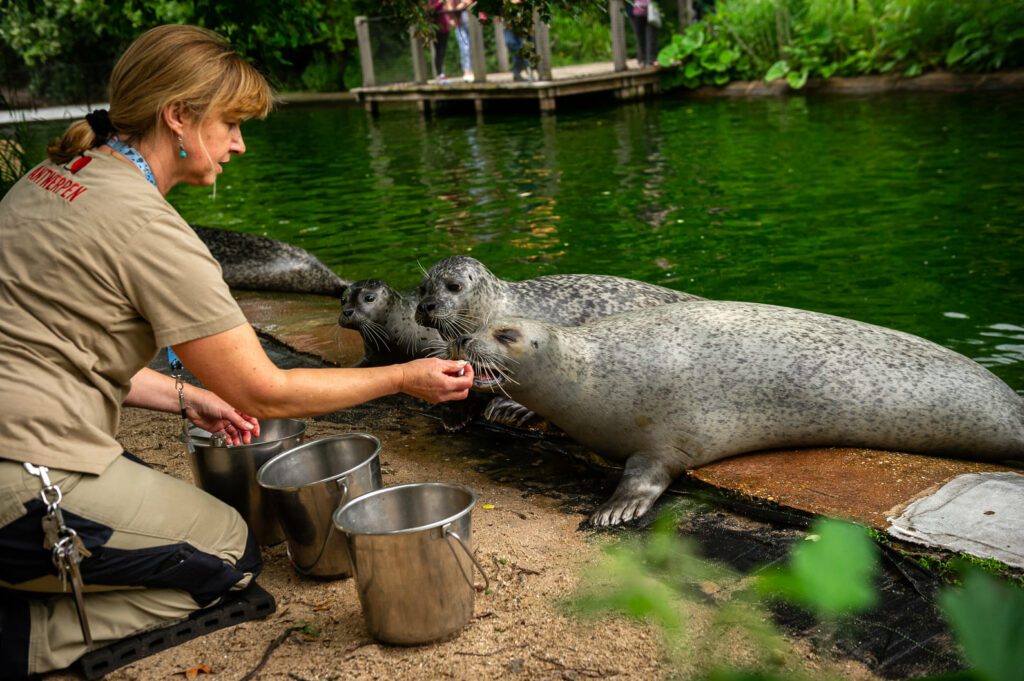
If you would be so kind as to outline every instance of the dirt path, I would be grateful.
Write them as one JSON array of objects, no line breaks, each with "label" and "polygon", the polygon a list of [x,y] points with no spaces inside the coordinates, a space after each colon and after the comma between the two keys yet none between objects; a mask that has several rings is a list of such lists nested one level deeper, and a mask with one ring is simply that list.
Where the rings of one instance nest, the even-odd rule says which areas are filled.
[{"label": "dirt path", "polygon": [[[392,679],[415,681],[431,679],[565,679],[608,678],[622,681],[688,677],[694,671],[667,665],[657,628],[615,616],[587,622],[569,615],[564,605],[579,583],[581,570],[623,535],[597,532],[581,524],[593,506],[608,493],[615,476],[605,481],[577,460],[521,440],[508,442],[508,457],[492,450],[502,446],[500,434],[471,431],[453,435],[444,433],[436,419],[417,413],[398,397],[398,402],[376,403],[331,415],[335,422],[309,420],[306,441],[338,432],[371,431],[383,441],[382,468],[385,486],[418,481],[457,481],[472,487],[479,497],[473,514],[472,545],[491,582],[491,592],[476,594],[474,618],[455,638],[417,647],[396,647],[375,643],[367,634],[353,580],[321,581],[301,577],[288,564],[284,544],[262,549],[266,569],[257,581],[277,599],[277,611],[267,618],[224,629],[118,669],[105,677],[113,681],[150,681],[183,677],[185,671],[207,664],[210,670],[198,679],[239,681],[252,672],[275,640],[285,637],[253,679],[305,681]],[[180,425],[174,416],[127,408],[122,419],[121,440],[126,448],[169,475],[192,480],[187,460],[176,439]],[[863,665],[847,661],[833,666],[798,640],[798,658],[816,671],[827,669],[846,679],[876,679]],[[700,636],[712,609],[708,607],[687,612],[691,636]],[[750,648],[739,642],[728,646],[720,659],[741,663],[750,657]],[[70,681],[79,675],[68,672],[45,675],[46,681]]]}]

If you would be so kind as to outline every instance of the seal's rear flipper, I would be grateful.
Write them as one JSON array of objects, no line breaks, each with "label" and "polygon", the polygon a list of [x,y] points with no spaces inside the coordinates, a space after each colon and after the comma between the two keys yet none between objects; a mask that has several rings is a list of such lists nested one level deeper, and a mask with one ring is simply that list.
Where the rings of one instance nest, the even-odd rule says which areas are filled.
[{"label": "seal's rear flipper", "polygon": [[273,596],[253,581],[243,590],[229,593],[220,604],[195,611],[185,620],[166,627],[148,631],[129,637],[83,655],[79,660],[78,664],[85,679],[91,681],[127,664],[223,628],[251,620],[265,617],[276,611],[276,603]]}]

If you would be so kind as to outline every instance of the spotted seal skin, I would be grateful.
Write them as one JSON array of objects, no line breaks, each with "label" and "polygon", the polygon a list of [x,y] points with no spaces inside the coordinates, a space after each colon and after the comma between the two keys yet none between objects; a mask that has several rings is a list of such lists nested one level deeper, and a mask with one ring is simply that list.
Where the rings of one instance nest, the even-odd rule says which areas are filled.
[{"label": "spotted seal skin", "polygon": [[505,281],[498,278],[481,262],[469,256],[451,256],[436,263],[425,275],[419,287],[419,303],[416,310],[416,321],[421,325],[437,329],[446,341],[473,331],[491,318],[511,316],[537,319],[565,326],[575,326],[620,312],[685,301],[704,300],[695,295],[643,282],[613,276],[582,274],[548,275],[522,281]]},{"label": "spotted seal skin", "polygon": [[643,515],[674,479],[685,470],[733,455],[765,449],[819,446],[848,446],[987,460],[1024,459],[1024,400],[992,373],[974,361],[917,336],[830,315],[753,303],[707,301],[663,306],[609,317],[574,329],[532,320],[505,318],[449,343],[448,357],[467,359],[474,365],[477,389],[500,391],[551,421],[572,437],[612,461],[624,462],[624,473],[615,493],[590,518],[595,525],[615,524]]},{"label": "spotted seal skin", "polygon": [[338,320],[340,326],[358,331],[362,337],[365,356],[356,366],[378,366],[386,364],[400,363],[426,356],[443,348],[444,344],[436,330],[420,326],[414,318],[416,304],[415,289],[400,293],[380,279],[367,279],[354,282],[347,288],[341,298],[341,310]]},{"label": "spotted seal skin", "polygon": [[339,297],[351,282],[341,278],[319,259],[304,249],[275,239],[228,230],[190,225],[223,269],[223,278],[230,287],[240,289],[303,293]]}]

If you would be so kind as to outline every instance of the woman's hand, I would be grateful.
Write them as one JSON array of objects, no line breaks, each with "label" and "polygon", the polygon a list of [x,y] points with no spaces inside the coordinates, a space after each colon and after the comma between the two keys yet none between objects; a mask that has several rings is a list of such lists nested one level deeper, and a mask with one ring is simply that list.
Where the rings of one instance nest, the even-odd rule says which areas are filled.
[{"label": "woman's hand", "polygon": [[445,360],[438,358],[427,358],[416,360],[400,365],[403,372],[401,391],[431,403],[465,399],[473,383],[474,372],[471,365],[463,360]]},{"label": "woman's hand", "polygon": [[231,445],[248,444],[261,433],[257,419],[242,413],[214,393],[204,390],[195,390],[190,393],[186,402],[186,411],[188,419],[195,425],[212,433],[223,432],[226,437],[227,443]]}]

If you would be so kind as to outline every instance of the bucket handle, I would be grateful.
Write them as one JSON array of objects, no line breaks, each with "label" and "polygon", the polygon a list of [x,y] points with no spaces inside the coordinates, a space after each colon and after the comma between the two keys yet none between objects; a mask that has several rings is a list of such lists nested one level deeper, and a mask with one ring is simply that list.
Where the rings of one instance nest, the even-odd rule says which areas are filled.
[{"label": "bucket handle", "polygon": [[489,590],[489,580],[486,574],[462,538],[457,534],[449,529],[449,525],[443,528],[445,540],[453,554],[466,582],[475,590],[475,586],[470,575],[467,575],[448,537],[454,537],[463,550],[482,575],[485,581],[485,590]]},{"label": "bucket handle", "polygon": [[348,480],[347,476],[343,476],[334,481],[338,489],[341,490],[341,498],[346,499],[348,495]]}]

